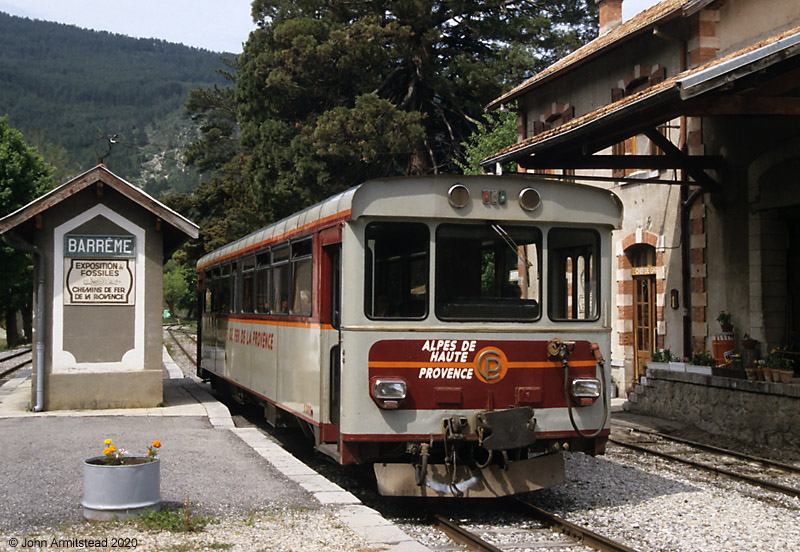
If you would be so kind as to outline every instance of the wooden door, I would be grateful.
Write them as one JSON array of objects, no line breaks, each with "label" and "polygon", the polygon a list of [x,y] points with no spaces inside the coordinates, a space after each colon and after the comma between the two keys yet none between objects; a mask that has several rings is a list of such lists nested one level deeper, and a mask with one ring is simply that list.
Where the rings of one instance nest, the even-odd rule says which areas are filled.
[{"label": "wooden door", "polygon": [[635,361],[635,380],[638,381],[641,376],[645,375],[645,366],[651,359],[651,355],[655,351],[656,333],[655,277],[651,275],[633,276],[634,286],[634,339]]}]

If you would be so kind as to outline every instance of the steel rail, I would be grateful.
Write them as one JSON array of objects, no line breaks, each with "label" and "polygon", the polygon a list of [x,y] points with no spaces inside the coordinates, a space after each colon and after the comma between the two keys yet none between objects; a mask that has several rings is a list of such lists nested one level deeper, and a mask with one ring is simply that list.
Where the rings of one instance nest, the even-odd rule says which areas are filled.
[{"label": "steel rail", "polygon": [[722,454],[758,463],[786,471],[796,473],[800,473],[800,466],[797,466],[776,461],[766,458],[758,457],[735,451],[689,440],[658,432],[614,421],[612,424],[618,427],[632,430],[643,434],[655,436],[715,453]]},{"label": "steel rail", "polygon": [[185,329],[183,325],[178,323],[179,324],[169,324],[164,327],[169,331],[175,331],[179,332],[183,334],[191,340],[196,343],[196,336],[191,333],[191,330]]},{"label": "steel rail", "polygon": [[800,497],[800,489],[791,487],[733,471],[673,455],[632,443],[611,438],[609,441],[623,447],[682,463],[701,469],[727,476],[733,479],[743,481],[758,486],[794,497]]},{"label": "steel rail", "polygon": [[195,367],[197,363],[195,357],[188,353],[184,347],[180,342],[175,336],[173,332],[173,329],[168,327],[167,330],[170,335],[172,339],[178,346],[182,353],[191,361]]},{"label": "steel rail", "polygon": [[479,552],[503,552],[503,550],[482,539],[478,536],[438,514],[429,514],[429,523],[434,527],[442,531],[455,542],[466,546],[471,550]]},{"label": "steel rail", "polygon": [[[577,543],[581,544],[602,552],[637,552],[636,550],[598,534],[588,529],[575,524],[516,497],[515,502],[524,509],[525,513],[532,514],[539,521],[543,523],[552,530],[560,532]],[[429,514],[429,521],[432,526],[437,528],[445,533],[454,541],[478,552],[504,552],[501,548],[496,547],[473,533],[438,514]]]},{"label": "steel rail", "polygon": [[0,379],[5,377],[9,375],[27,365],[32,363],[32,359],[28,359],[0,373]]},{"label": "steel rail", "polygon": [[24,347],[26,348],[17,349],[7,352],[8,354],[3,353],[0,357],[0,362],[4,362],[31,352],[32,351],[31,347]]},{"label": "steel rail", "polygon": [[597,533],[568,521],[539,507],[517,498],[517,502],[538,519],[549,525],[554,529],[566,535],[579,543],[590,547],[596,550],[604,552],[637,552],[636,550],[618,542],[612,540]]}]

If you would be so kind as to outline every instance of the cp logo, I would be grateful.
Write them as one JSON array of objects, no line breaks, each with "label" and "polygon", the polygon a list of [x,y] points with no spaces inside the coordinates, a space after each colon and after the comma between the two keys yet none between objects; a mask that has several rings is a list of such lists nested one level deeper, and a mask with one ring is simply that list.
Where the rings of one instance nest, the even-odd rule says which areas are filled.
[{"label": "cp logo", "polygon": [[486,347],[477,352],[475,359],[474,370],[477,378],[485,383],[493,384],[499,382],[506,374],[508,367],[508,362],[504,353],[499,349],[492,347]]}]

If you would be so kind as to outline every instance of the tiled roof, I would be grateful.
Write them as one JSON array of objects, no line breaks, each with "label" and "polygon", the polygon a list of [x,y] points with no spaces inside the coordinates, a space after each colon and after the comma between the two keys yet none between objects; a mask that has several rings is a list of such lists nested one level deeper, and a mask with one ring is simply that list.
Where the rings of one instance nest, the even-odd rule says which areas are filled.
[{"label": "tiled roof", "polygon": [[656,95],[673,87],[681,87],[681,82],[692,76],[739,58],[766,46],[772,45],[789,37],[800,34],[800,25],[798,25],[722,57],[714,59],[698,67],[683,72],[632,95],[628,96],[541,133],[509,146],[486,158],[481,164],[487,165],[496,162],[500,158],[565,133],[594,121],[637,102]]},{"label": "tiled roof", "polygon": [[561,59],[505,94],[494,100],[486,108],[493,109],[519,96],[521,93],[547,78],[569,69],[574,65],[598,53],[617,42],[636,34],[654,24],[681,14],[684,6],[697,0],[665,0],[639,13],[618,27],[586,44],[582,47]]}]

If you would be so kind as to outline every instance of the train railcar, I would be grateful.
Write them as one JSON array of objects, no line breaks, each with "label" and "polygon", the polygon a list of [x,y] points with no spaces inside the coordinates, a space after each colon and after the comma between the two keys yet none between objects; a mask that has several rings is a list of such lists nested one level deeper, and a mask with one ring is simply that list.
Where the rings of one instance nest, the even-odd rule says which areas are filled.
[{"label": "train railcar", "polygon": [[559,484],[564,478],[563,450],[603,454],[609,433],[609,372],[603,363],[610,347],[611,233],[621,222],[621,203],[612,192],[599,188],[513,175],[417,177],[369,181],[203,256],[197,264],[202,319],[198,329],[198,375],[239,398],[261,404],[271,425],[295,420],[314,441],[316,448],[342,464],[373,464],[380,493],[387,495],[495,497]]}]

